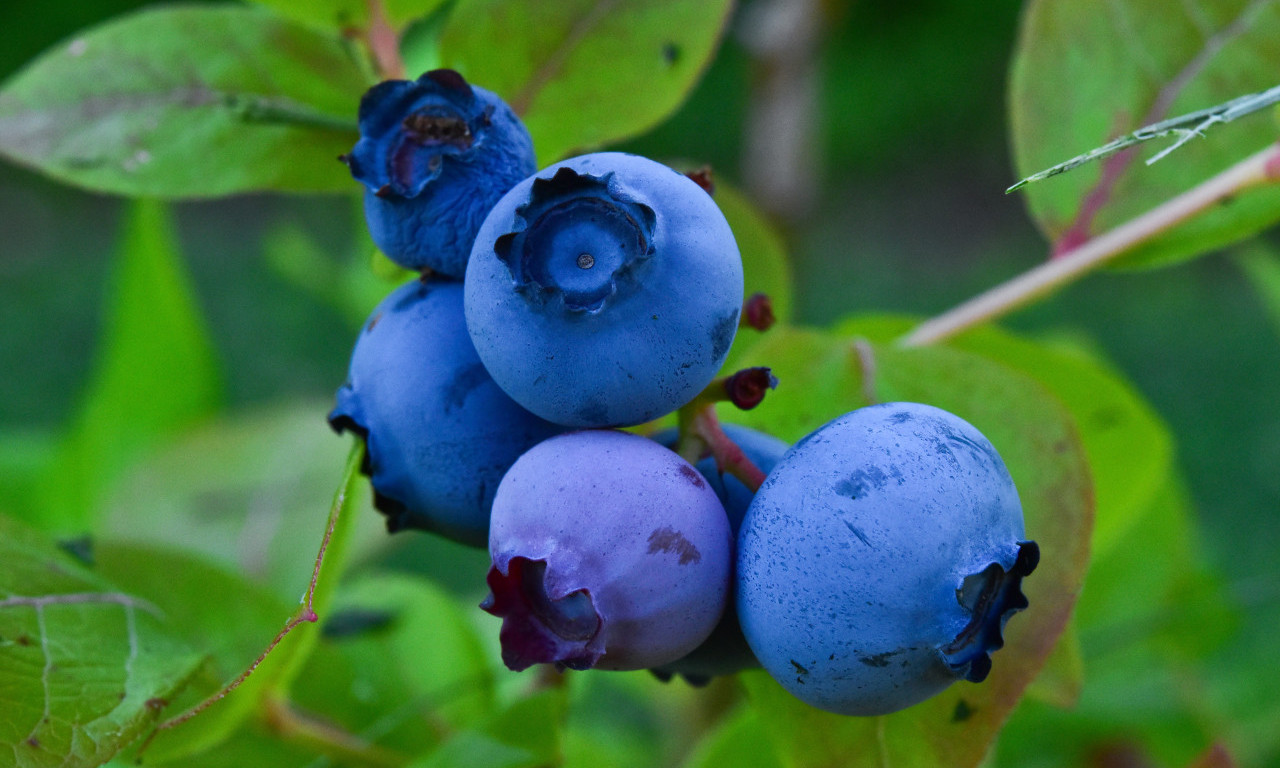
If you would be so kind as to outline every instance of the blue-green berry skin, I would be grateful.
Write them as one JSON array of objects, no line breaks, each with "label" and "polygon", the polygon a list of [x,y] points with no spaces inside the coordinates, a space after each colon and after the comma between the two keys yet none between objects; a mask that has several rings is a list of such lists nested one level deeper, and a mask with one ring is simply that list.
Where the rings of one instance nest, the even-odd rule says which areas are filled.
[{"label": "blue-green berry skin", "polygon": [[[938,408],[912,403],[887,403],[857,410],[828,423],[792,447],[772,470],[747,512],[738,537],[737,606],[744,634],[765,669],[793,694],[815,707],[842,714],[873,715],[898,711],[938,693],[959,678],[982,679],[991,665],[988,653],[1001,645],[1000,631],[1009,615],[1027,605],[1017,586],[1039,556],[1033,542],[1026,542],[1020,500],[1006,467],[989,441],[970,424]],[[970,610],[994,573],[987,616]]]},{"label": "blue-green berry skin", "polygon": [[633,425],[659,417],[690,401],[716,375],[734,340],[743,299],[743,276],[740,255],[728,224],[708,193],[681,173],[651,160],[622,153],[596,153],[555,164],[517,185],[494,206],[478,234],[465,279],[467,325],[480,356],[498,384],[526,408],[551,421],[578,428]]},{"label": "blue-green berry skin", "polygon": [[371,477],[377,508],[386,515],[390,531],[409,528],[432,531],[468,545],[486,546],[492,500],[503,475],[521,454],[539,442],[564,430],[527,412],[508,397],[488,376],[466,334],[462,305],[462,286],[454,281],[412,281],[392,292],[374,311],[357,339],[346,382],[339,390],[329,420],[336,430],[352,430],[366,437],[365,473]]},{"label": "blue-green berry skin", "polygon": [[532,142],[522,122],[496,94],[468,83],[451,70],[433,70],[414,81],[391,80],[372,87],[360,102],[359,121],[361,137],[346,159],[353,176],[365,186],[364,205],[369,232],[378,248],[399,265],[415,270],[426,269],[461,280],[475,235],[489,209],[507,190],[537,169]]},{"label": "blue-green berry skin", "polygon": [[[680,674],[691,683],[704,683],[713,677],[731,674],[747,669],[758,668],[760,664],[742,634],[735,606],[732,602],[716,628],[703,644],[683,658],[654,669],[655,674],[664,679],[674,674]],[[720,471],[714,458],[708,457],[694,465],[723,504],[735,540],[754,493],[735,477]],[[768,474],[789,447],[784,441],[754,429],[732,424],[722,424],[723,431],[763,473]],[[677,436],[675,430],[668,430],[653,436],[657,442],[672,448]]]}]

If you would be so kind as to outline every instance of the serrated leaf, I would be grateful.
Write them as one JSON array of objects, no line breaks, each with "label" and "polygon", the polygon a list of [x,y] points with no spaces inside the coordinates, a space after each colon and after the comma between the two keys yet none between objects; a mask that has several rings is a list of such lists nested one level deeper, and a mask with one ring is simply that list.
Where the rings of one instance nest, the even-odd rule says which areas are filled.
[{"label": "serrated leaf", "polygon": [[[1255,0],[1171,4],[1158,0],[1093,0],[1069,3],[1033,0],[1025,9],[1010,79],[1011,130],[1018,175],[1026,176],[1161,119],[1207,108],[1238,96],[1273,88],[1280,65],[1280,6]],[[1160,150],[1159,146],[1121,154],[1026,188],[1031,213],[1050,241],[1075,243],[1103,232],[1200,183],[1276,140],[1275,126],[1263,116],[1240,119],[1182,147],[1177,153],[1150,167],[1140,162]],[[1125,267],[1165,265],[1223,247],[1280,220],[1280,188],[1272,186],[1243,194],[1135,249],[1120,262]]]},{"label": "serrated leaf", "polygon": [[18,768],[100,765],[152,726],[166,700],[174,695],[199,666],[202,658],[169,632],[167,616],[151,602],[121,590],[97,576],[29,528],[0,515],[0,655],[0,746]]},{"label": "serrated leaf", "polygon": [[74,425],[44,483],[40,525],[58,534],[80,535],[90,528],[103,492],[125,467],[156,442],[210,414],[221,401],[221,375],[209,335],[178,249],[172,220],[164,205],[153,201],[136,201],[130,208],[110,287],[106,326],[99,343],[98,361]]},{"label": "serrated leaf", "polygon": [[337,36],[298,25],[264,9],[239,6],[178,6],[143,10],[91,29],[39,57],[0,87],[0,155],[76,186],[126,195],[179,198],[204,198],[257,190],[308,192],[355,190],[349,172],[333,159],[354,145],[356,106],[371,80]]},{"label": "serrated leaf", "polygon": [[577,151],[584,151],[637,134],[659,123],[682,103],[712,57],[728,21],[732,3],[728,0],[685,2],[678,0],[572,0],[550,3],[539,0],[461,0],[441,33],[442,65],[459,70],[468,80],[498,93],[522,116],[532,135],[540,167]]},{"label": "serrated leaf", "polygon": [[742,676],[763,725],[793,765],[928,765],[977,766],[1002,723],[1046,661],[1067,622],[1087,566],[1094,500],[1084,451],[1067,410],[1040,384],[1007,366],[967,352],[944,348],[904,349],[871,341],[870,357],[845,336],[820,331],[777,328],[747,350],[741,363],[771,366],[783,384],[758,408],[733,419],[790,440],[865,402],[863,372],[872,372],[879,401],[902,400],[934,404],[971,422],[991,440],[1008,465],[1022,499],[1028,537],[1040,543],[1043,558],[1037,572],[1023,584],[1032,607],[1009,622],[1006,647],[995,655],[992,675],[982,684],[957,683],[934,698],[896,714],[875,718],[848,718],[821,712],[795,700],[762,672]]}]

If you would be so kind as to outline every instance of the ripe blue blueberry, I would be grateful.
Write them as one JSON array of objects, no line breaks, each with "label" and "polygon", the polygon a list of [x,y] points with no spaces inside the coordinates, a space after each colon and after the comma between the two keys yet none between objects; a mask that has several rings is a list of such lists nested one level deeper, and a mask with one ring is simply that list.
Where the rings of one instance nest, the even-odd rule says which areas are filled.
[{"label": "ripe blue blueberry", "polygon": [[391,293],[373,312],[356,342],[346,383],[340,388],[329,422],[338,431],[351,430],[365,437],[367,443],[364,470],[372,479],[376,507],[386,515],[390,531],[412,528],[434,531],[467,544],[483,547],[487,540],[489,509],[502,475],[527,448],[563,430],[528,413],[504,394],[487,374],[465,332],[461,284],[435,279],[408,283]]},{"label": "ripe blue blueberry", "polygon": [[[690,684],[705,685],[713,677],[761,666],[743,636],[732,598],[721,620],[707,640],[687,656],[651,670],[661,679],[669,679],[672,674],[681,674]],[[696,467],[706,480],[721,502],[735,538],[754,494],[736,478],[720,471],[714,459],[709,457],[698,462]],[[763,473],[769,473],[789,447],[785,442],[765,433],[737,425],[723,424],[723,431]],[[675,430],[668,430],[654,436],[655,441],[668,446],[674,445],[677,435]]]},{"label": "ripe blue blueberry", "polygon": [[730,227],[708,194],[688,177],[654,161],[623,153],[597,153],[557,163],[518,184],[495,205],[478,234],[465,279],[467,325],[482,360],[499,385],[526,408],[551,421],[578,428],[639,424],[670,412],[692,399],[717,373],[735,336],[743,299],[742,264]]},{"label": "ripe blue blueberry", "polygon": [[491,568],[487,577],[491,593],[481,607],[503,619],[500,635],[504,664],[517,671],[542,662],[575,669],[635,670],[665,664],[690,652],[707,637],[722,616],[730,591],[731,535],[725,512],[704,478],[677,454],[646,438],[609,429],[566,433],[542,442],[523,455],[504,476],[494,501],[490,533]]},{"label": "ripe blue blueberry", "polygon": [[365,216],[375,244],[390,258],[408,269],[428,269],[459,279],[463,276],[474,237],[488,211],[501,195],[536,169],[531,137],[519,119],[497,95],[467,83],[457,72],[442,69],[428,72],[415,81],[391,80],[376,85],[365,94],[358,110],[361,137],[350,154],[343,157],[355,179],[365,185]]},{"label": "ripe blue blueberry", "polygon": [[912,403],[888,403],[857,410],[828,423],[792,447],[768,476],[750,507],[739,534],[737,605],[744,634],[765,669],[792,694],[814,706],[840,714],[869,715],[889,713],[922,701],[960,678],[981,682],[991,668],[990,652],[1002,647],[1002,630],[1008,617],[1028,604],[1019,587],[1038,561],[1038,548],[1025,538],[1020,501],[1005,465],[988,440],[967,422],[938,408]]}]

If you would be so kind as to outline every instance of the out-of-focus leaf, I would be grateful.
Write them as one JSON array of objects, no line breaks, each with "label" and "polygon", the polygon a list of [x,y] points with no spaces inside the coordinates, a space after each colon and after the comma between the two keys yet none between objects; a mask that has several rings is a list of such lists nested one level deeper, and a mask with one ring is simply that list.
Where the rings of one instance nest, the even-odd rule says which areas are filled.
[{"label": "out-of-focus leaf", "polygon": [[341,262],[328,256],[310,233],[297,223],[287,222],[275,226],[266,233],[263,243],[264,255],[267,261],[281,276],[344,314],[354,328],[358,328],[381,299],[395,287],[395,282],[390,282],[377,272],[385,265],[390,265],[398,282],[404,282],[410,273],[379,254],[374,270],[363,259]]},{"label": "out-of-focus leaf", "polygon": [[1039,674],[1026,689],[1026,696],[1064,708],[1073,707],[1079,697],[1084,684],[1084,666],[1078,633],[1072,620],[1057,643]]},{"label": "out-of-focus leaf", "polygon": [[[349,658],[370,660],[371,666],[360,671],[363,684],[379,689],[403,688],[415,711],[431,713],[431,718],[452,728],[468,728],[489,715],[494,707],[494,665],[468,616],[463,613],[455,598],[426,580],[403,575],[381,574],[366,576],[342,588],[325,625],[325,634]],[[338,622],[363,618],[379,620],[346,633]]]},{"label": "out-of-focus leaf", "polygon": [[980,685],[959,682],[934,698],[896,714],[877,718],[851,718],[827,714],[799,702],[761,672],[742,676],[763,725],[794,765],[978,765],[1006,717],[1041,668],[1064,630],[1087,566],[1094,500],[1085,453],[1068,411],[1041,384],[1008,366],[965,351],[946,348],[903,349],[877,341],[894,337],[882,321],[845,328],[870,340],[872,358],[862,357],[848,337],[821,331],[776,328],[744,353],[742,365],[770,365],[784,384],[761,407],[735,416],[735,420],[791,440],[863,403],[863,370],[873,370],[877,399],[931,403],[970,421],[991,440],[1007,463],[1023,502],[1027,534],[1041,545],[1042,559],[1038,570],[1023,584],[1032,607],[1008,623],[1005,648],[995,654],[992,675]]},{"label": "out-of-focus leaf", "polygon": [[0,747],[18,768],[100,765],[144,732],[156,719],[165,702],[176,693],[201,664],[201,656],[182,643],[170,629],[170,618],[158,607],[103,580],[24,525],[0,515],[0,633]]},{"label": "out-of-focus leaf", "polygon": [[1047,768],[1078,766],[1104,751],[1124,745],[1165,765],[1185,765],[1215,737],[1221,723],[1229,721],[1225,711],[1215,708],[1195,662],[1223,643],[1238,624],[1233,602],[1201,558],[1185,491],[1173,476],[1152,498],[1120,540],[1092,562],[1073,623],[1078,627],[1086,675],[1081,695],[1072,709],[1051,708],[1029,701],[1017,710],[999,739],[997,766],[1019,766],[1034,762]]},{"label": "out-of-focus leaf", "polygon": [[1263,304],[1277,334],[1280,335],[1280,250],[1256,240],[1242,248],[1236,255],[1236,261],[1252,284]]},{"label": "out-of-focus leaf", "polygon": [[745,279],[745,295],[750,296],[759,291],[770,297],[775,317],[780,324],[790,320],[793,300],[793,285],[786,246],[781,237],[764,216],[740,191],[717,180],[714,198],[730,225],[741,253]]},{"label": "out-of-focus leaf", "polygon": [[[1160,0],[1061,2],[1034,0],[1026,6],[1011,75],[1010,106],[1014,153],[1019,176],[1029,175],[1160,119],[1206,108],[1238,96],[1272,88],[1280,67],[1280,6],[1261,0],[1169,4]],[[1186,190],[1276,140],[1275,125],[1262,116],[1241,119],[1193,141],[1168,158],[1148,167],[1141,160],[1158,152],[1161,145],[1121,154],[1025,188],[1032,215],[1050,240],[1076,243],[1113,227]],[[1123,259],[1124,266],[1151,266],[1169,263],[1211,251],[1252,234],[1280,219],[1280,189],[1273,186],[1241,195],[1147,243]]]},{"label": "out-of-focus leaf", "polygon": [[[99,535],[105,539],[148,543],[197,552],[268,588],[292,605],[309,581],[337,476],[351,443],[332,432],[323,419],[331,403],[305,400],[291,405],[245,411],[210,423],[170,441],[128,469],[104,503]],[[365,484],[345,512],[358,527],[357,548],[364,553],[386,542],[384,519],[373,511]]]},{"label": "out-of-focus leaf", "polygon": [[461,731],[428,756],[412,764],[412,768],[528,768],[561,764],[560,732],[563,728],[566,704],[563,688],[543,691],[520,700],[496,715],[481,728]]},{"label": "out-of-focus leaf", "polygon": [[460,0],[441,36],[442,63],[461,72],[467,79],[499,94],[522,116],[533,138],[541,166],[577,151],[584,151],[637,134],[659,123],[682,103],[710,60],[727,23],[732,5],[728,0],[681,2],[677,0],[572,0],[550,3],[539,0]]},{"label": "out-of-focus leaf", "polygon": [[[346,555],[358,505],[348,503],[356,492],[363,489],[359,469],[364,453],[362,445],[357,444],[351,451],[329,511],[330,536],[324,536],[326,529],[318,516],[313,546],[319,549],[321,538],[326,544],[323,566],[311,586],[313,590],[309,606],[305,587],[302,602],[291,617],[280,617],[280,630],[287,625],[297,625],[275,645],[238,687],[210,704],[195,716],[181,721],[175,720],[173,726],[159,732],[143,752],[148,759],[157,762],[176,759],[212,748],[226,739],[254,713],[265,696],[284,697],[319,641],[320,629],[302,620],[308,607],[319,617],[327,617],[338,582],[346,565]],[[265,651],[274,641],[264,634],[261,647]],[[250,658],[242,667],[247,672],[254,659]],[[181,712],[171,714],[178,718],[187,717]]]},{"label": "out-of-focus leaf", "polygon": [[309,192],[353,190],[348,171],[333,159],[354,145],[357,104],[371,80],[337,36],[301,26],[263,9],[226,5],[209,7],[179,6],[144,10],[95,27],[41,56],[0,87],[0,154],[63,181],[90,189],[137,196],[203,198],[256,190]]},{"label": "out-of-focus leaf", "polygon": [[172,222],[164,206],[153,201],[138,201],[131,207],[110,288],[107,318],[93,378],[71,432],[49,472],[42,489],[41,526],[58,534],[81,534],[91,526],[103,493],[129,463],[162,439],[212,413],[221,399],[221,378],[213,346],[179,254]]},{"label": "out-of-focus leaf", "polygon": [[684,768],[721,768],[728,765],[737,768],[782,768],[785,764],[775,752],[774,747],[761,724],[756,710],[743,705],[724,718],[717,727],[706,734],[683,764]]}]

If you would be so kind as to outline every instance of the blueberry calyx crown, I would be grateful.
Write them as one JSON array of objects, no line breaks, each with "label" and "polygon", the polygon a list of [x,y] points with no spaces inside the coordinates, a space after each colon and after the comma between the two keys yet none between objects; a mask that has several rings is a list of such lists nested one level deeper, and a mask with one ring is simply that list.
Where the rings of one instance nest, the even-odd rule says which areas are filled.
[{"label": "blueberry calyx crown", "polygon": [[588,590],[579,589],[557,598],[549,596],[545,585],[546,561],[513,556],[504,575],[496,565],[490,569],[487,580],[492,593],[479,605],[484,611],[503,619],[500,635],[503,663],[515,672],[539,663],[553,663],[560,669],[584,670],[592,668],[603,654],[594,647],[603,622],[597,613]]},{"label": "blueberry calyx crown", "polygon": [[657,218],[652,208],[624,193],[612,172],[596,177],[563,166],[550,178],[535,177],[527,201],[516,208],[514,230],[496,238],[494,252],[509,270],[517,292],[536,302],[562,302],[566,311],[596,313],[627,281],[635,279],[637,269],[655,254],[654,233]]},{"label": "blueberry calyx crown", "polygon": [[990,653],[1003,647],[1003,628],[1011,615],[1028,607],[1028,600],[1021,590],[1021,579],[1033,572],[1039,561],[1039,547],[1034,541],[1020,542],[1015,562],[1007,572],[999,563],[992,563],[980,572],[966,577],[961,586],[956,592],[958,601],[971,613],[970,621],[954,640],[939,649],[944,661],[954,673],[972,682],[982,682],[991,670]]},{"label": "blueberry calyx crown", "polygon": [[490,124],[494,107],[480,99],[462,76],[453,70],[432,70],[414,81],[390,80],[374,86],[362,98],[359,111],[360,139],[350,154],[341,158],[349,167],[354,178],[363,183],[380,197],[415,198],[432,181],[439,176],[446,158],[466,155],[479,142]]}]

